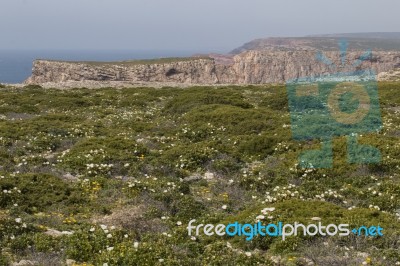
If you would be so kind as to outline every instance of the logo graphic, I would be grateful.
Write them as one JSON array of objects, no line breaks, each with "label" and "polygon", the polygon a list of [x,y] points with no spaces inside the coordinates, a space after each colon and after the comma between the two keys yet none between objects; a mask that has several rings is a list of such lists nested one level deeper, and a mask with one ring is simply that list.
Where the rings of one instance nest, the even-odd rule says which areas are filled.
[{"label": "logo graphic", "polygon": [[347,136],[347,155],[349,163],[363,164],[380,162],[382,153],[374,146],[358,144],[358,134],[363,133],[377,132],[382,128],[382,123],[379,102],[377,81],[375,72],[371,69],[358,70],[362,62],[371,58],[373,52],[367,51],[354,62],[352,66],[356,70],[348,72],[340,70],[345,68],[347,52],[347,41],[339,42],[341,65],[337,66],[329,59],[320,52],[316,55],[316,59],[327,65],[333,74],[304,77],[288,81],[286,85],[288,94],[292,133],[294,140],[312,140],[316,139],[321,141],[320,149],[303,152],[299,158],[299,165],[303,168],[332,168],[333,162],[332,139],[336,136]]},{"label": "logo graphic", "polygon": [[301,235],[308,236],[314,236],[318,235],[323,236],[348,236],[352,233],[357,236],[376,237],[383,236],[384,229],[378,225],[379,226],[363,226],[350,230],[350,224],[332,224],[324,225],[320,222],[317,224],[310,224],[306,225],[296,222],[293,224],[289,224],[281,222],[264,224],[260,221],[254,224],[244,224],[237,222],[226,224],[199,224],[195,225],[196,220],[192,219],[187,226],[188,234],[190,236],[198,236],[203,234],[207,236],[211,236],[216,235],[221,237],[226,236],[230,237],[241,236],[245,237],[246,241],[251,241],[255,236],[268,237],[280,237],[284,242],[288,237]]}]

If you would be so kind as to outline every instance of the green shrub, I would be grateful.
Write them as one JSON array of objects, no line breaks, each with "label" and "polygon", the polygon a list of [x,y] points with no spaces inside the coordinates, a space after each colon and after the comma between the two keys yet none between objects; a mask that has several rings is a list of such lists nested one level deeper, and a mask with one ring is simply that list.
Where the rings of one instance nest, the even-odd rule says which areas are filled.
[{"label": "green shrub", "polygon": [[[1,191],[9,191],[9,193],[0,193],[0,206],[4,208],[10,207],[18,203],[18,208],[29,213],[33,213],[43,211],[50,208],[55,205],[56,206],[62,205],[71,200],[78,191],[58,178],[48,174],[25,174],[12,177],[0,179],[0,185]],[[79,203],[84,204],[84,200]]]},{"label": "green shrub", "polygon": [[236,90],[231,89],[227,88],[205,89],[200,87],[182,91],[170,101],[166,104],[165,109],[166,112],[174,114],[181,114],[187,112],[193,108],[202,106],[207,105],[227,105],[234,106],[247,109],[252,107],[252,105],[245,101],[243,96]]},{"label": "green shrub", "polygon": [[288,110],[288,99],[287,95],[286,88],[282,87],[280,87],[276,89],[271,93],[263,98],[259,105],[261,107],[266,107],[275,111],[283,111],[287,112]]},{"label": "green shrub", "polygon": [[182,198],[173,203],[172,208],[172,214],[176,219],[180,219],[183,221],[190,221],[191,219],[195,219],[199,217],[203,214],[205,210],[205,206],[201,203],[193,199],[193,197],[187,196],[183,196]]},{"label": "green shrub", "polygon": [[222,127],[227,128],[219,134],[227,134],[246,135],[257,134],[267,130],[274,130],[280,123],[269,111],[258,109],[244,109],[239,107],[233,106],[211,105],[198,107],[193,109],[184,116],[184,121],[196,130],[197,128],[209,123],[218,128]]}]

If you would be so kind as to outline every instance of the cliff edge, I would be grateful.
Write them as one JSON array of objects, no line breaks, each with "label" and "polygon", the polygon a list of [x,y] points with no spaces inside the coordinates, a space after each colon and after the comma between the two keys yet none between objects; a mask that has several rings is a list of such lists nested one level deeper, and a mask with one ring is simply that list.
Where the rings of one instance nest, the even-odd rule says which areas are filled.
[{"label": "cliff edge", "polygon": [[[184,84],[250,84],[283,83],[288,80],[309,76],[316,76],[333,72],[331,67],[317,60],[315,50],[278,51],[270,50],[249,50],[236,55],[213,55],[209,57],[177,58],[172,58],[153,60],[125,61],[121,62],[75,62],[36,60],[33,65],[32,76],[25,81],[26,84],[37,84],[71,82],[82,82],[84,87],[84,82],[125,82],[133,84],[151,83]],[[358,51],[348,51],[345,64],[341,65],[340,53],[336,51],[324,51],[325,56],[331,60],[333,64],[337,66],[334,71],[347,72],[356,70],[373,69],[377,74],[391,71],[400,68],[400,51],[378,51],[373,53],[372,57],[364,61],[356,69],[352,66],[364,52]]]}]

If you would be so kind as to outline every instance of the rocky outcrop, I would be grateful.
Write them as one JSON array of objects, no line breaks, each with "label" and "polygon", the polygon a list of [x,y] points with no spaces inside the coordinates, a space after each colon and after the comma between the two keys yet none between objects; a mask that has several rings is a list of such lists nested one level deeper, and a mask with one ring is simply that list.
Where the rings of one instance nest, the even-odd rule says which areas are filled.
[{"label": "rocky outcrop", "polygon": [[400,81],[400,68],[398,69],[392,70],[388,72],[383,72],[379,74],[378,75],[378,80],[383,81],[396,81],[396,82]]},{"label": "rocky outcrop", "polygon": [[[276,51],[263,51],[247,51],[234,56],[214,56],[214,58],[199,58],[152,61],[131,61],[110,63],[90,62],[66,62],[39,60],[34,62],[32,76],[24,83],[31,84],[58,83],[67,82],[124,82],[132,84],[154,83],[179,84],[249,84],[282,83],[288,80],[309,76],[315,76],[331,73],[370,69],[378,73],[387,72],[400,67],[400,51],[381,51],[373,53],[372,57],[356,65],[357,61],[363,53],[354,51],[348,53],[343,66],[339,52],[323,52],[328,60],[324,63],[316,59],[316,51]],[[326,64],[329,60],[331,65]]]},{"label": "rocky outcrop", "polygon": [[231,54],[239,54],[246,51],[254,50],[261,51],[268,50],[291,51],[308,51],[312,50],[317,51],[317,50],[324,51],[334,51],[338,49],[338,44],[344,40],[347,40],[347,50],[352,51],[368,50],[377,51],[400,51],[400,33],[357,33],[355,34],[344,34],[322,35],[303,37],[275,37],[256,39],[249,42],[231,51]]},{"label": "rocky outcrop", "polygon": [[55,61],[37,60],[34,62],[32,76],[24,83],[31,84],[38,84],[50,82],[81,81],[117,81],[140,82],[162,82],[166,81],[170,82],[199,84],[206,83],[218,83],[215,70],[215,64],[213,59],[198,58],[191,60],[182,59],[181,61],[175,59],[165,63],[132,61],[110,63],[84,62],[67,62]]},{"label": "rocky outcrop", "polygon": [[346,61],[342,64],[339,52],[324,52],[325,57],[333,64],[329,65],[318,60],[315,51],[279,51],[275,52],[267,51],[248,51],[234,57],[235,64],[232,66],[236,75],[236,83],[243,84],[282,83],[286,81],[303,77],[314,76],[340,72],[353,72],[357,70],[372,70],[376,73],[386,72],[394,69],[400,67],[400,52],[374,52],[370,58],[357,64],[362,52],[349,52],[346,56]]}]

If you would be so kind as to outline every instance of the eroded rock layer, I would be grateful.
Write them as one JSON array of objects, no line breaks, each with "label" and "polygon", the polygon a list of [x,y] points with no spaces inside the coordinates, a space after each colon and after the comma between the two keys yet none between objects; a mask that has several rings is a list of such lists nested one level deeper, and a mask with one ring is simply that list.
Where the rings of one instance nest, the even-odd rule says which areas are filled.
[{"label": "eroded rock layer", "polygon": [[[370,69],[378,74],[400,68],[400,51],[381,51],[373,53],[371,57],[357,64],[358,60],[363,53],[353,51],[348,53],[343,65],[339,52],[323,52],[328,61],[322,62],[318,60],[315,51],[247,51],[234,56],[220,56],[214,55],[209,58],[199,58],[166,60],[154,61],[130,61],[110,63],[90,62],[69,62],[36,60],[33,66],[32,75],[25,83],[32,84],[55,83],[73,81],[103,81],[139,83],[169,83],[192,84],[249,84],[282,83],[288,80],[304,77],[340,72],[347,72]],[[326,63],[330,61],[331,65]]]}]

